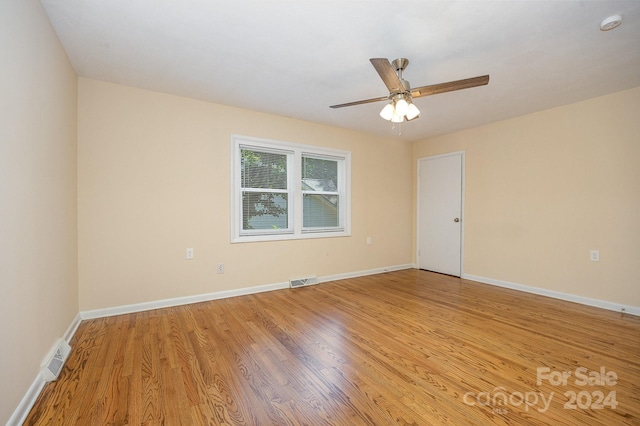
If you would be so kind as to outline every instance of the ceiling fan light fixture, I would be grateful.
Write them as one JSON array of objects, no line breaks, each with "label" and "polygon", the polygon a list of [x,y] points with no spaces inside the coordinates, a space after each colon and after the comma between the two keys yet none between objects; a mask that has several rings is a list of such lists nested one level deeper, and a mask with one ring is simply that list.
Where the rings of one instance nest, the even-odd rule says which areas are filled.
[{"label": "ceiling fan light fixture", "polygon": [[394,108],[392,103],[389,103],[381,110],[380,115],[383,119],[390,121],[392,119],[394,112]]},{"label": "ceiling fan light fixture", "polygon": [[394,123],[399,123],[405,121],[409,121],[418,118],[420,113],[419,109],[413,104],[410,95],[405,93],[395,94],[389,103],[381,110],[380,115],[383,119],[390,121]]},{"label": "ceiling fan light fixture", "polygon": [[395,110],[398,115],[402,116],[406,115],[409,107],[409,105],[405,99],[404,95],[403,95],[396,101],[395,106]]},{"label": "ceiling fan light fixture", "polygon": [[409,103],[406,114],[406,117],[408,121],[412,120],[418,117],[420,113],[419,109],[412,103]]},{"label": "ceiling fan light fixture", "polygon": [[404,115],[400,115],[396,112],[394,112],[390,121],[394,123],[400,123],[404,121],[405,117]]}]

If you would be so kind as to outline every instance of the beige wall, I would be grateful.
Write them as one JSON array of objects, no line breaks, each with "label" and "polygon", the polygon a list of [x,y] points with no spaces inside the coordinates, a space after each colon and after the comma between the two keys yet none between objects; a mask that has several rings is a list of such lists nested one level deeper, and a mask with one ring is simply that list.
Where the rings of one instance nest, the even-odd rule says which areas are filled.
[{"label": "beige wall", "polygon": [[76,76],[50,25],[39,2],[34,0],[22,1],[0,1],[0,87],[0,240],[0,284],[3,292],[0,299],[1,349],[0,361],[0,424],[5,424],[37,376],[42,361],[54,343],[69,327],[78,311],[77,274],[76,193]]},{"label": "beige wall", "polygon": [[[382,138],[326,126],[87,79],[79,78],[78,174],[79,184],[79,273],[81,310],[91,310],[281,282],[310,275],[325,276],[412,263],[412,208],[411,145],[392,138]],[[230,244],[230,137],[235,134],[350,150],[352,154],[352,237]],[[186,247],[195,248],[195,260],[185,260]],[[225,274],[216,275],[216,263],[225,263]],[[373,238],[373,245],[366,246],[367,235]]]},{"label": "beige wall", "polygon": [[[460,150],[466,151],[464,273],[472,275],[633,306],[640,306],[640,188],[640,87],[582,102],[423,141],[414,144],[414,166],[418,158]],[[601,262],[589,262],[590,249],[600,249]]]}]

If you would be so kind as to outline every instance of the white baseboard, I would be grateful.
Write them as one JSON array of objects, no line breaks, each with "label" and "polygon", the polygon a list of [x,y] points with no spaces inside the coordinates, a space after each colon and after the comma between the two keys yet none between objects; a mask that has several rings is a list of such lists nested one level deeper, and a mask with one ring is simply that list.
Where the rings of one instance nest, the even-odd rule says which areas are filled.
[{"label": "white baseboard", "polygon": [[[31,410],[46,383],[40,372],[31,385],[7,422],[7,426],[19,426],[23,424],[27,416]],[[77,314],[63,335],[62,338],[69,344],[81,322],[80,314]]]},{"label": "white baseboard", "polygon": [[530,293],[549,297],[595,307],[618,312],[622,312],[636,316],[640,316],[640,307],[632,306],[614,302],[596,299],[535,287],[525,285],[468,274],[463,274],[461,278],[469,280]]},{"label": "white baseboard", "polygon": [[62,337],[66,342],[70,344],[72,338],[75,334],[82,320],[80,313],[78,313]]},{"label": "white baseboard", "polygon": [[345,279],[354,278],[377,274],[408,269],[415,269],[417,265],[413,264],[406,264],[402,265],[398,265],[384,268],[378,268],[367,270],[350,273],[339,274],[326,276],[324,277],[318,278],[318,283],[331,281],[335,281]]},{"label": "white baseboard", "polygon": [[196,303],[238,296],[258,293],[286,288],[290,287],[288,282],[277,283],[244,288],[189,296],[125,305],[110,308],[82,311],[80,314],[83,320],[92,319],[151,310]]},{"label": "white baseboard", "polygon": [[[220,299],[289,288],[289,281],[237,289],[168,299],[120,306],[116,307],[85,311],[79,312],[82,320],[99,318],[123,314],[132,313],[202,302]],[[318,283],[357,277],[407,269],[415,268],[415,264],[406,264],[354,272],[318,277]]]},{"label": "white baseboard", "polygon": [[41,392],[45,384],[44,380],[40,374],[38,374],[26,393],[9,419],[6,425],[9,426],[18,426],[22,425]]}]

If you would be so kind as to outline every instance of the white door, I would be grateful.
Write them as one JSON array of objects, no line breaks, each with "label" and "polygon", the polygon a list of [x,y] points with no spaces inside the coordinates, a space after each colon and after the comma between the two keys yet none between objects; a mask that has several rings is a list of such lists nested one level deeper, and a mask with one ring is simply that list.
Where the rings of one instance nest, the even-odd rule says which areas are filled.
[{"label": "white door", "polygon": [[463,153],[454,153],[420,159],[418,165],[418,268],[456,276],[461,276],[462,244],[462,189]]}]

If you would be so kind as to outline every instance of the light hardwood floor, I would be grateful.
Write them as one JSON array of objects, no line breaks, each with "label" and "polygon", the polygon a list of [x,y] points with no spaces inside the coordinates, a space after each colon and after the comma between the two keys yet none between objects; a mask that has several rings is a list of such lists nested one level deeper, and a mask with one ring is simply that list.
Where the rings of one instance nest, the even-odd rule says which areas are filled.
[{"label": "light hardwood floor", "polygon": [[[426,425],[539,425],[640,425],[640,318],[417,270],[407,270],[289,290],[284,290],[87,321],[83,321],[72,341],[73,350],[59,380],[46,386],[25,424],[106,425]],[[585,375],[609,380],[603,384],[582,384]],[[564,385],[561,381],[562,372],[570,373]]]}]

